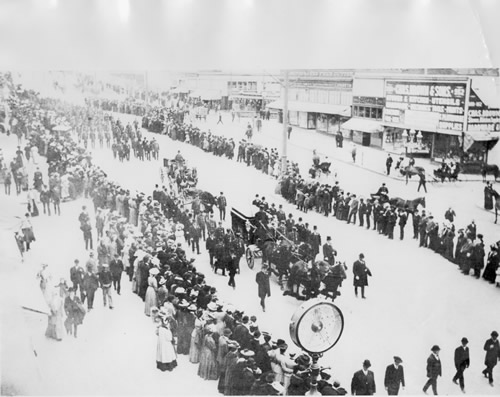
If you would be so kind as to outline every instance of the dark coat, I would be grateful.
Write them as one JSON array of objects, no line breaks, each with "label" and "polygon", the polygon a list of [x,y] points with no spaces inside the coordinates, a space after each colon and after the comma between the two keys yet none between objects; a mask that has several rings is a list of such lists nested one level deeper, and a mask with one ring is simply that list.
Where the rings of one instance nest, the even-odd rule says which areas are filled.
[{"label": "dark coat", "polygon": [[96,274],[90,273],[87,272],[84,277],[83,284],[83,286],[86,291],[97,290],[99,286],[99,280]]},{"label": "dark coat", "polygon": [[269,277],[269,274],[266,273],[262,271],[259,271],[256,275],[256,282],[258,285],[258,295],[260,298],[264,298],[267,296],[271,296]]},{"label": "dark coat", "polygon": [[232,339],[236,341],[240,344],[241,348],[241,349],[250,348],[251,336],[249,330],[242,324],[238,324],[234,329],[232,337]]},{"label": "dark coat", "polygon": [[372,395],[376,392],[376,388],[373,371],[368,370],[366,376],[361,369],[360,371],[355,372],[351,384],[351,393],[354,395]]},{"label": "dark coat", "polygon": [[442,375],[441,363],[440,359],[438,359],[433,355],[435,354],[432,354],[428,357],[427,362],[427,368],[426,366],[427,373],[427,377],[430,378],[437,378],[437,377]]},{"label": "dark coat", "polygon": [[404,369],[400,364],[397,369],[393,363],[386,368],[384,383],[384,386],[388,388],[399,388],[400,384],[404,387],[405,386],[404,373]]},{"label": "dark coat", "polygon": [[454,358],[455,366],[458,370],[461,366],[469,367],[470,363],[469,353],[469,349],[466,345],[465,349],[463,346],[460,346],[455,349]]},{"label": "dark coat", "polygon": [[123,262],[119,259],[113,259],[110,263],[110,271],[114,280],[120,277],[122,272],[123,272],[124,268]]},{"label": "dark coat", "polygon": [[500,357],[500,343],[498,339],[495,341],[491,338],[485,342],[484,349],[486,352],[485,361],[485,365],[495,366],[497,362]]},{"label": "dark coat", "polygon": [[353,272],[354,276],[353,285],[357,287],[369,286],[368,285],[368,276],[372,276],[371,272],[370,271],[367,267],[364,261],[358,260],[354,262],[353,267]]},{"label": "dark coat", "polygon": [[330,245],[327,243],[326,242],[323,246],[323,255],[332,266],[334,261],[334,260],[337,253],[335,249]]}]

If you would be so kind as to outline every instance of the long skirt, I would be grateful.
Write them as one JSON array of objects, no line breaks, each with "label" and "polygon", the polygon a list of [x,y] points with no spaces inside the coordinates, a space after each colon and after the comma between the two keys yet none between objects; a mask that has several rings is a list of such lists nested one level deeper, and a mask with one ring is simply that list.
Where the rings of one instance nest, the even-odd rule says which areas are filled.
[{"label": "long skirt", "polygon": [[[199,337],[197,336],[192,335],[191,340],[189,354],[189,361],[196,364],[199,363],[200,359],[200,352],[201,348],[196,342]],[[198,331],[194,330],[193,333]]]},{"label": "long skirt", "polygon": [[58,313],[49,315],[48,320],[48,324],[45,335],[48,337],[59,341],[62,340],[64,333],[64,329],[63,316],[61,312],[56,312]]},{"label": "long skirt", "polygon": [[157,297],[155,289],[153,287],[149,286],[146,291],[145,300],[145,314],[148,316],[152,315],[151,314],[151,308],[157,306]]},{"label": "long skirt", "polygon": [[161,370],[162,371],[172,371],[177,365],[177,363],[175,359],[174,361],[173,361],[169,363],[162,363],[157,361],[157,369]]}]

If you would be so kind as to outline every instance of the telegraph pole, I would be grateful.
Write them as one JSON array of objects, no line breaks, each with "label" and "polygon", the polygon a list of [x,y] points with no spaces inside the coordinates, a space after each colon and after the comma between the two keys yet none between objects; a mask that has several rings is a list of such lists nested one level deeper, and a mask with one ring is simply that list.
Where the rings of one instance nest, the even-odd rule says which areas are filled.
[{"label": "telegraph pole", "polygon": [[287,132],[288,126],[288,97],[289,75],[289,71],[285,70],[284,90],[284,94],[283,99],[284,99],[283,106],[283,125],[282,148],[282,156],[281,171],[281,175],[284,176],[287,170],[287,152],[288,130]]}]

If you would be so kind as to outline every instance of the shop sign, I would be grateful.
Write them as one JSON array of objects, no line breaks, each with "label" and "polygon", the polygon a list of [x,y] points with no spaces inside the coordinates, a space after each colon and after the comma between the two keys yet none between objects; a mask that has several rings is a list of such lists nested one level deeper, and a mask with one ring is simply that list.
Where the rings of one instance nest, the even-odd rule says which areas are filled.
[{"label": "shop sign", "polygon": [[466,82],[432,82],[398,81],[386,81],[386,106],[384,112],[384,121],[395,123],[410,124],[411,117],[411,124],[417,127],[422,126],[429,130],[450,130],[463,131],[466,86]]},{"label": "shop sign", "polygon": [[298,78],[312,78],[316,79],[321,78],[342,78],[353,79],[353,72],[346,70],[322,70],[318,69],[316,70],[304,69],[299,70],[289,70],[289,79]]},{"label": "shop sign", "polygon": [[333,81],[334,80],[327,81],[305,80],[296,80],[289,85],[293,88],[305,88],[313,90],[314,89],[326,89],[332,91],[352,91],[353,86],[353,82],[345,80]]},{"label": "shop sign", "polygon": [[353,105],[364,105],[381,106],[381,107],[385,106],[385,98],[374,97],[354,96],[353,97]]},{"label": "shop sign", "polygon": [[493,109],[486,106],[474,91],[472,87],[469,98],[468,121],[468,132],[479,131],[485,131],[487,132],[500,131],[500,109]]}]

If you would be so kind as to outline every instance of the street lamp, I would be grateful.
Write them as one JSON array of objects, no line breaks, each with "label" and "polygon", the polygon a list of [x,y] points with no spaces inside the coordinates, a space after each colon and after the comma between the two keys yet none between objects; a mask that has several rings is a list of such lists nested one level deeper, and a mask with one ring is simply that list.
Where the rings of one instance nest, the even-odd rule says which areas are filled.
[{"label": "street lamp", "polygon": [[409,134],[408,135],[408,130],[405,129],[402,134],[403,142],[407,143],[408,142],[408,138]]},{"label": "street lamp", "polygon": [[415,130],[413,129],[412,128],[409,132],[409,142],[413,143],[414,141],[415,134]]},{"label": "street lamp", "polygon": [[421,131],[417,131],[417,135],[416,136],[417,140],[417,144],[420,146],[422,142],[422,135]]}]

